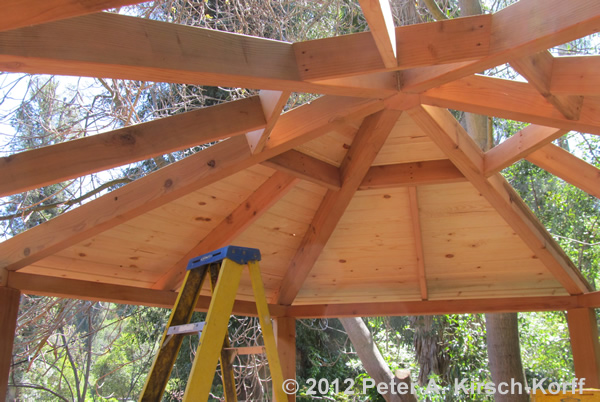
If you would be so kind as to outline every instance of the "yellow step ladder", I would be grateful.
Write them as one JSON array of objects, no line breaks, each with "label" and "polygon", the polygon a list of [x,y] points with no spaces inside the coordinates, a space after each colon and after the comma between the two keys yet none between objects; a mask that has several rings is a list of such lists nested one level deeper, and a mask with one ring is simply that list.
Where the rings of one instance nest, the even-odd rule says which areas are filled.
[{"label": "yellow step ladder", "polygon": [[[185,391],[183,401],[207,401],[219,359],[221,363],[226,402],[237,401],[231,358],[232,347],[230,348],[227,330],[242,272],[245,266],[248,266],[266,353],[272,379],[274,397],[280,402],[288,401],[282,387],[283,377],[276,346],[274,334],[258,263],[261,258],[259,249],[228,246],[190,260],[188,264],[186,276],[161,341],[161,347],[155,359],[139,400],[144,401],[160,401],[162,397],[185,335],[192,333],[200,333],[200,341]],[[208,274],[211,278],[212,296],[205,322],[190,324],[191,317],[198,300],[203,282]]]}]

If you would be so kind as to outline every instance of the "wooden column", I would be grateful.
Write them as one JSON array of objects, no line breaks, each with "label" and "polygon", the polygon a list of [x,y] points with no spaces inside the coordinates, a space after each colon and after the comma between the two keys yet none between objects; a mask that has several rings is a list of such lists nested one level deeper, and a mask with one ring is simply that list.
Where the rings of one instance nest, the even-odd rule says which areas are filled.
[{"label": "wooden column", "polygon": [[[282,369],[284,382],[289,379],[296,379],[296,320],[292,317],[279,317],[274,320],[274,329],[280,361]],[[296,395],[294,394],[288,396],[288,401],[296,401]]]},{"label": "wooden column", "polygon": [[2,402],[6,398],[10,368],[12,360],[12,352],[15,332],[21,291],[11,288],[0,286],[0,399]]},{"label": "wooden column", "polygon": [[588,308],[578,308],[567,311],[567,316],[576,376],[578,378],[585,378],[585,388],[600,388],[600,348],[598,327],[594,309]]}]

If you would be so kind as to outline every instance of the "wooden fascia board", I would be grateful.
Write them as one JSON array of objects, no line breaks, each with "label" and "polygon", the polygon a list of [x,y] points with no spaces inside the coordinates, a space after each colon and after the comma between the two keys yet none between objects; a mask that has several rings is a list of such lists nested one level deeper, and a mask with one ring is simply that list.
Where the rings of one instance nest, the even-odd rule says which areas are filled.
[{"label": "wooden fascia board", "polygon": [[527,83],[476,75],[457,80],[429,90],[421,94],[421,102],[424,104],[481,114],[546,126],[595,134],[600,134],[600,116],[597,112],[600,108],[600,98],[584,97],[579,120],[569,120],[557,110],[533,88]]},{"label": "wooden fascia board", "polygon": [[[369,303],[330,304],[298,305],[289,306],[286,310],[286,315],[297,319],[314,318],[363,317],[368,316],[402,316],[491,313],[520,312],[549,311],[561,311],[578,307],[582,304],[592,304],[596,307],[600,307],[600,291],[581,296],[560,296],[526,297],[483,299],[412,301]],[[585,299],[579,299],[584,296],[591,296]]]},{"label": "wooden fascia board", "polygon": [[483,153],[456,120],[449,111],[429,106],[420,106],[407,111],[413,119],[446,154],[471,183],[491,205],[540,260],[563,287],[571,294],[581,294],[587,292],[592,288],[580,272],[573,264],[564,251],[560,248],[511,186],[499,173],[487,178],[483,174]]},{"label": "wooden fascia board", "polygon": [[0,267],[16,270],[122,223],[180,197],[291,149],[330,131],[347,116],[363,117],[382,109],[384,102],[358,98],[336,97],[322,97],[308,105],[302,106],[282,116],[263,152],[252,156],[246,140],[243,136],[233,137],[164,168],[40,225],[0,243]]},{"label": "wooden fascia board", "polygon": [[159,279],[151,288],[169,290],[179,288],[185,276],[187,264],[191,259],[228,245],[232,242],[292,189],[299,180],[285,173],[277,171],[227,216],[207,235],[190,250]]},{"label": "wooden fascia board", "polygon": [[[102,301],[123,304],[142,305],[154,307],[172,308],[177,298],[177,292],[136,287],[97,282],[54,277],[17,272],[10,272],[8,282],[12,288],[18,289],[27,294],[97,301]],[[247,301],[236,301],[233,310],[233,314],[248,316],[257,316],[255,302]],[[195,311],[207,311],[211,300],[211,296],[200,296]],[[281,306],[269,305],[272,316],[280,316],[285,314],[285,308]]]},{"label": "wooden fascia board", "polygon": [[477,60],[487,56],[489,48],[491,21],[490,14],[400,27],[395,28],[397,64],[394,68],[386,68],[371,33],[367,32],[295,43],[293,44],[300,75],[303,80],[322,83],[326,80],[336,79],[355,75],[370,74],[386,71],[393,71],[416,67],[451,63],[468,60]]},{"label": "wooden fascia board", "polygon": [[37,74],[51,74],[98,77],[147,81],[235,87],[379,98],[397,93],[396,86],[371,88],[357,83],[348,83],[325,85],[301,81],[292,44],[231,33],[109,13],[98,13],[4,32],[0,32],[0,66],[4,71]]},{"label": "wooden fascia board", "polygon": [[561,137],[568,132],[567,130],[535,125],[529,125],[498,145],[486,152],[484,158],[484,175],[489,176],[500,171],[555,140]]},{"label": "wooden fascia board", "polygon": [[141,0],[44,0],[3,0],[2,5],[3,12],[0,15],[0,32],[27,26],[41,24],[48,22],[79,16],[92,13],[111,8],[118,8],[127,5],[137,4],[143,2]]},{"label": "wooden fascia board", "polygon": [[314,216],[312,221],[287,269],[286,273],[275,296],[278,304],[291,305],[296,297],[326,244],[379,151],[400,116],[401,112],[390,110],[384,110],[365,118],[340,168],[342,180],[342,187],[339,191],[328,190]]},{"label": "wooden fascia board", "polygon": [[551,143],[526,156],[527,160],[554,175],[595,197],[600,199],[600,169],[586,162],[563,149]]},{"label": "wooden fascia board", "polygon": [[402,91],[418,93],[485,70],[516,59],[568,42],[600,30],[600,3],[594,0],[575,0],[567,2],[560,0],[522,0],[492,15],[492,27],[490,35],[489,54],[477,61],[460,63],[416,69],[407,69],[402,72],[401,83]]},{"label": "wooden fascia board", "polygon": [[258,97],[251,97],[164,118],[54,145],[36,149],[0,158],[0,176],[6,178],[0,184],[0,197],[13,194],[78,177],[190,147],[222,139],[265,127],[265,121]]}]

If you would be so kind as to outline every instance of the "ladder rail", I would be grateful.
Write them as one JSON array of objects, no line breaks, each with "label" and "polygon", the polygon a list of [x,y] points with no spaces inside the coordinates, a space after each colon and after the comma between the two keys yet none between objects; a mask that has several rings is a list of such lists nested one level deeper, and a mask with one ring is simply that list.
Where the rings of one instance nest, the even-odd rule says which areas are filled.
[{"label": "ladder rail", "polygon": [[172,326],[187,324],[190,322],[194,309],[197,304],[201,288],[206,277],[207,268],[198,268],[200,269],[188,271],[172,312],[160,342],[160,347],[147,378],[139,400],[146,402],[152,402],[161,400],[179,351],[183,342],[183,335],[167,335],[168,329]]}]

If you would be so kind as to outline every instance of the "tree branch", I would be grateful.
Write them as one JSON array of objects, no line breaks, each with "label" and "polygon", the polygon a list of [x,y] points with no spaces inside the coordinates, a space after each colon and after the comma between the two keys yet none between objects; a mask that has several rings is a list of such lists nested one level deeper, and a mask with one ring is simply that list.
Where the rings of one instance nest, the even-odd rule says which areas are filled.
[{"label": "tree branch", "polygon": [[436,20],[441,20],[448,19],[448,18],[442,11],[438,6],[435,0],[423,0],[427,8],[434,18]]}]

